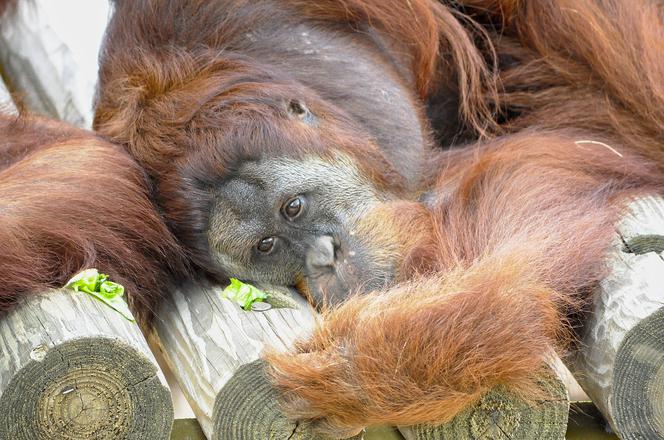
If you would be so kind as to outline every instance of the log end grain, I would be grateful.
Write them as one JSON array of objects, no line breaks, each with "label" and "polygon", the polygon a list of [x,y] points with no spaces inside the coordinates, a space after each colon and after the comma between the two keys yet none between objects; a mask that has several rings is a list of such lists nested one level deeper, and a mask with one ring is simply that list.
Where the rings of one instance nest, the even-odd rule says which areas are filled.
[{"label": "log end grain", "polygon": [[419,425],[400,429],[406,440],[507,440],[520,439],[563,440],[567,427],[569,404],[566,387],[556,374],[547,371],[541,375],[539,383],[546,398],[532,402],[527,402],[504,387],[500,386],[490,391],[476,404],[460,413],[450,422],[437,426]]},{"label": "log end grain", "polygon": [[612,405],[615,425],[624,440],[639,439],[664,439],[664,309],[660,309],[642,321],[628,332],[618,350],[614,366]]},{"label": "log end grain", "polygon": [[55,440],[84,439],[169,439],[173,415],[172,405],[168,389],[161,384],[153,364],[145,359],[142,354],[120,341],[107,338],[82,338],[50,347],[43,345],[36,346],[31,353],[32,360],[15,373],[0,398],[0,438],[20,440],[31,440],[42,438]]}]

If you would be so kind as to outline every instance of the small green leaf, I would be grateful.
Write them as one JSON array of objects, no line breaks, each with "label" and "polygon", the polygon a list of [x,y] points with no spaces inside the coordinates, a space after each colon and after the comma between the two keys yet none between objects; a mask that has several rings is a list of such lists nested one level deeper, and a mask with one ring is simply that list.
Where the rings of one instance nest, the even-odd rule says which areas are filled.
[{"label": "small green leaf", "polygon": [[117,283],[109,281],[103,281],[100,285],[99,291],[104,297],[109,298],[122,297],[124,294],[124,287]]},{"label": "small green leaf", "polygon": [[97,269],[87,269],[77,274],[68,281],[64,287],[72,289],[76,291],[83,291],[89,293],[95,291],[97,283],[99,276]]},{"label": "small green leaf", "polygon": [[124,292],[124,287],[117,283],[108,280],[108,275],[99,273],[97,269],[87,269],[77,274],[68,281],[64,287],[70,289],[87,293],[99,299],[115,310],[128,320],[135,323],[135,320],[127,304],[123,298]]},{"label": "small green leaf", "polygon": [[231,277],[230,283],[221,293],[222,298],[228,299],[237,303],[245,310],[251,310],[253,302],[263,301],[268,298],[268,294],[252,285],[244,283],[237,279]]}]

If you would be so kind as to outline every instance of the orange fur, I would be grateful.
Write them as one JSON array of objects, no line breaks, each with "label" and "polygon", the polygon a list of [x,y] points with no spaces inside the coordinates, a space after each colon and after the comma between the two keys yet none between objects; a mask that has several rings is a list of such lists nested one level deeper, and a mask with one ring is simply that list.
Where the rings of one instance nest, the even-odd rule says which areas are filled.
[{"label": "orange fur", "polygon": [[[284,394],[284,407],[292,418],[310,421],[318,430],[342,438],[369,424],[408,424],[445,422],[492,387],[503,383],[527,396],[533,396],[534,374],[550,346],[564,351],[570,335],[570,319],[585,309],[591,292],[605,273],[604,259],[625,199],[639,194],[664,191],[664,149],[660,143],[664,132],[664,96],[661,79],[664,27],[650,2],[601,1],[528,3],[524,2],[471,1],[466,3],[501,27],[493,39],[499,55],[511,55],[518,61],[500,71],[503,90],[495,106],[510,114],[500,131],[512,134],[462,149],[434,153],[430,183],[433,190],[428,210],[435,228],[433,236],[413,237],[412,253],[421,252],[421,240],[428,240],[427,251],[436,253],[426,272],[387,291],[353,298],[339,308],[326,312],[313,336],[285,354],[268,353],[273,381]],[[402,210],[393,215],[418,221]]]},{"label": "orange fur", "polygon": [[296,5],[301,13],[321,20],[351,24],[360,28],[369,26],[383,32],[389,38],[396,36],[393,41],[401,50],[410,54],[411,70],[416,89],[421,97],[425,97],[434,89],[440,86],[435,83],[441,78],[456,78],[460,99],[460,111],[470,125],[482,133],[489,127],[496,127],[491,121],[491,110],[487,105],[487,97],[495,97],[496,91],[492,76],[492,72],[482,61],[482,55],[472,40],[479,36],[465,31],[462,24],[455,16],[455,11],[444,6],[435,0],[329,0],[312,2],[305,0],[288,0],[284,2]]},{"label": "orange fur", "polygon": [[533,278],[519,259],[487,259],[470,267],[457,267],[440,275],[401,284],[389,290],[355,298],[324,316],[322,325],[310,339],[296,346],[297,355],[268,355],[272,374],[280,388],[287,390],[285,410],[299,419],[312,420],[316,429],[333,432],[340,427],[360,428],[370,424],[429,423],[447,421],[497,383],[507,383],[517,391],[532,392],[531,374],[540,366],[542,356],[532,354],[546,352],[560,322],[558,311],[548,300],[553,294],[548,287]]},{"label": "orange fur", "polygon": [[0,286],[0,311],[4,311],[21,297],[53,288],[61,288],[71,276],[84,269],[94,267],[125,286],[130,304],[141,321],[151,318],[154,302],[169,288],[173,273],[184,277],[186,270],[184,253],[163,223],[149,197],[143,170],[121,149],[100,139],[92,133],[77,129],[62,123],[25,115],[19,117],[0,115]]},{"label": "orange fur", "polygon": [[[316,155],[331,157],[340,150],[381,190],[409,198],[395,163],[391,163],[366,125],[373,105],[345,98],[332,102],[327,84],[316,83],[321,72],[306,67],[322,60],[290,48],[290,30],[305,21],[310,29],[326,29],[326,42],[339,50],[372,48],[369,78],[398,77],[393,83],[420,119],[417,128],[433,128],[449,150],[429,149],[419,194],[422,201],[393,201],[373,209],[360,223],[361,232],[380,260],[398,253],[401,264],[396,287],[351,298],[340,307],[326,312],[317,331],[287,354],[267,353],[272,381],[281,391],[288,416],[312,423],[321,431],[340,438],[376,422],[400,425],[444,422],[496,384],[506,384],[528,396],[534,389],[532,373],[542,363],[547,347],[565,348],[572,329],[570,320],[585,310],[592,290],[605,273],[604,259],[624,202],[632,196],[664,189],[664,60],[664,31],[661,8],[655,0],[449,0],[333,0],[187,1],[117,0],[118,19],[113,21],[102,60],[95,127],[104,135],[125,146],[148,171],[167,222],[199,266],[213,273],[205,234],[210,207],[210,192],[238,162],[265,157]],[[423,106],[448,108],[451,101],[460,122],[459,132],[440,136],[445,120],[423,120]],[[314,128],[290,123],[284,104],[295,98],[305,101],[317,118]],[[342,71],[333,71],[335,81],[351,86],[347,93],[365,93]],[[276,60],[263,61],[277,42],[288,48]],[[405,128],[394,122],[382,136],[389,141]],[[253,29],[267,30],[270,38],[256,44]],[[289,76],[288,68],[297,69],[307,83]],[[421,141],[429,148],[432,141],[426,132]]]},{"label": "orange fur", "polygon": [[[437,184],[439,197],[431,203],[429,218],[402,210],[393,214],[404,222],[421,223],[420,235],[411,236],[411,252],[417,255],[423,247],[429,254],[425,270],[406,267],[403,271],[412,278],[386,291],[352,298],[340,307],[326,312],[313,336],[288,353],[269,353],[270,371],[275,384],[284,392],[285,409],[294,419],[311,420],[317,429],[335,435],[351,433],[369,424],[403,425],[444,422],[495,385],[504,384],[530,398],[536,388],[534,374],[550,348],[565,349],[570,331],[568,319],[585,308],[591,290],[605,273],[604,261],[620,211],[619,201],[647,190],[662,191],[664,183],[654,167],[634,157],[621,157],[600,147],[590,152],[574,144],[574,138],[556,134],[519,134],[484,145],[457,170],[442,173]],[[387,233],[382,220],[374,228]],[[403,238],[419,229],[411,225]],[[425,226],[431,222],[435,225],[432,235]],[[405,261],[413,261],[408,252]]]},{"label": "orange fur", "polygon": [[434,233],[435,227],[430,213],[422,204],[411,201],[401,200],[380,204],[365,214],[351,232],[361,240],[363,244],[369,248],[372,258],[378,265],[382,264],[388,266],[392,256],[396,254],[403,256],[401,266],[395,275],[396,280],[405,280],[417,273],[430,271],[435,257],[435,248],[432,248],[430,238]]}]

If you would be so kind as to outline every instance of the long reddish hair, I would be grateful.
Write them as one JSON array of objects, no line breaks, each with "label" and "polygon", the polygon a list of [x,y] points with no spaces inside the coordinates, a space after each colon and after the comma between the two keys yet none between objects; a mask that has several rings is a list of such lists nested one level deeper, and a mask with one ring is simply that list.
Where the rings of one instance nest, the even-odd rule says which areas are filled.
[{"label": "long reddish hair", "polygon": [[6,309],[22,296],[63,286],[70,277],[84,269],[94,267],[124,285],[134,309],[143,317],[148,317],[155,300],[166,292],[175,275],[186,273],[184,253],[164,224],[150,199],[144,172],[123,150],[98,138],[92,133],[70,127],[64,124],[24,115],[19,117],[0,116],[0,255],[0,310]]}]

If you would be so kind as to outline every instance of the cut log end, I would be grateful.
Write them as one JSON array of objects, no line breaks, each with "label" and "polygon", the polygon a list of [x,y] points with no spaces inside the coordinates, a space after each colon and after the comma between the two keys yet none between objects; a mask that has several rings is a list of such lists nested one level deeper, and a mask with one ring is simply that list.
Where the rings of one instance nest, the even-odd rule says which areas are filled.
[{"label": "cut log end", "polygon": [[631,202],[628,211],[618,226],[615,252],[610,254],[609,264],[611,271],[601,283],[595,298],[592,313],[580,333],[582,340],[577,353],[570,358],[571,365],[581,385],[602,413],[611,427],[623,440],[664,439],[664,307],[664,291],[662,287],[662,274],[664,270],[664,200],[660,197],[645,197]]},{"label": "cut log end", "polygon": [[639,439],[664,439],[664,308],[643,320],[629,331],[618,350],[615,365],[612,402],[614,422],[624,440]]},{"label": "cut log end", "polygon": [[277,392],[270,385],[265,375],[262,361],[256,361],[240,367],[220,391],[215,401],[213,413],[214,427],[212,440],[235,439],[239,440],[278,439],[313,439],[313,437],[292,436],[297,430],[297,425],[283,416],[279,410],[277,403]]},{"label": "cut log end", "polygon": [[30,354],[32,361],[24,365],[9,382],[0,399],[0,438],[19,440],[33,440],[37,438],[60,439],[86,438],[103,439],[136,438],[165,439],[169,437],[173,414],[169,391],[160,382],[153,364],[130,346],[110,338],[83,338],[50,347],[40,344]]},{"label": "cut log end", "polygon": [[36,294],[23,300],[12,310],[0,316],[0,439],[25,440],[43,439],[58,440],[89,439],[101,440],[130,439],[169,439],[173,417],[173,410],[169,391],[138,327],[99,300],[85,293],[62,290]]},{"label": "cut log end", "polygon": [[[223,440],[227,439],[242,440],[324,440],[321,436],[315,433],[303,424],[299,424],[286,418],[279,409],[277,391],[273,388],[265,374],[264,362],[259,360],[241,366],[221,390],[216,399],[213,412],[214,428],[212,440]],[[358,440],[362,438],[362,434],[352,438]]]},{"label": "cut log end", "polygon": [[399,428],[407,440],[431,440],[452,439],[456,440],[475,439],[498,440],[525,439],[558,440],[563,439],[566,431],[569,408],[569,401],[564,383],[556,376],[548,372],[542,375],[540,385],[547,398],[529,403],[503,387],[498,387],[488,393],[475,405],[465,410],[448,423],[436,427],[423,425]]}]

